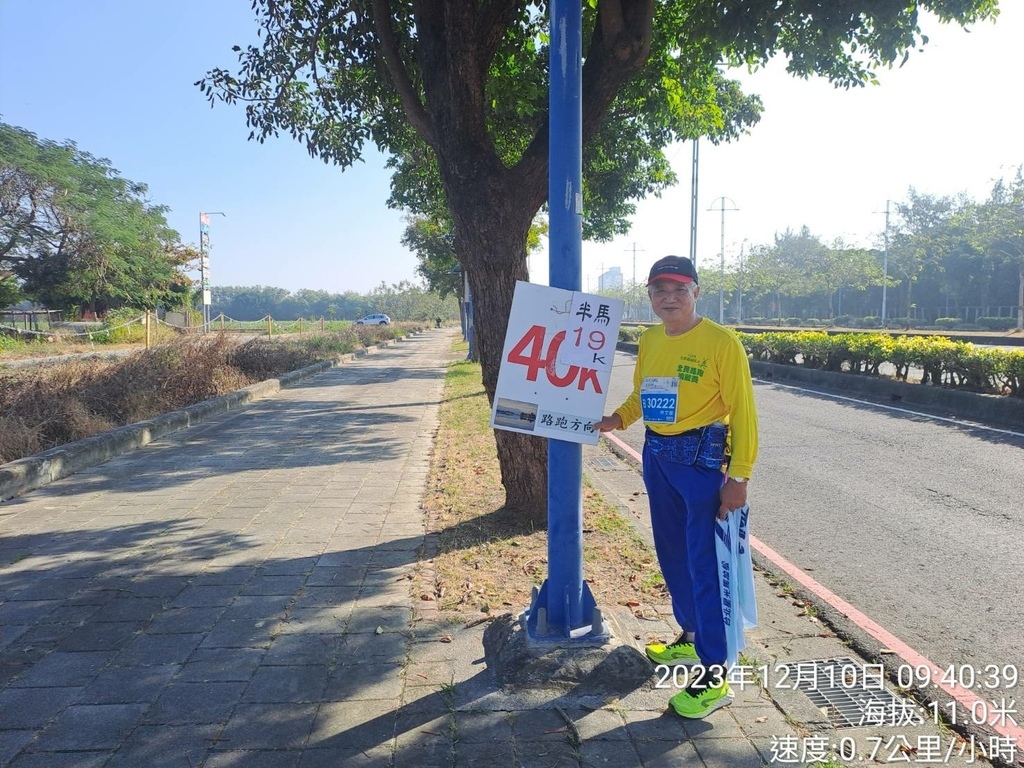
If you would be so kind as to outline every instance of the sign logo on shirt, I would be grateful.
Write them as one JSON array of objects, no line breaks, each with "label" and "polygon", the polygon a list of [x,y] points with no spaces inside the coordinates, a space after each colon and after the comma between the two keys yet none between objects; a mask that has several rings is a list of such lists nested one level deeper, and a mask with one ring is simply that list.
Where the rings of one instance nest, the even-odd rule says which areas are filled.
[{"label": "sign logo on shirt", "polygon": [[686,355],[681,357],[681,362],[677,367],[677,375],[679,380],[685,382],[698,383],[700,379],[704,376],[707,366],[707,359],[698,360],[695,355]]}]

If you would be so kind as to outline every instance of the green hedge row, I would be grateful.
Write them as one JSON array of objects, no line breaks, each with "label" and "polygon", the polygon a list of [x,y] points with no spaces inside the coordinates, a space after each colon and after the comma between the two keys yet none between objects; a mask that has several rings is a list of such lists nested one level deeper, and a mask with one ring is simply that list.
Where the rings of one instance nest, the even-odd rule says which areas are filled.
[{"label": "green hedge row", "polygon": [[647,330],[647,326],[639,325],[641,326],[628,327],[620,326],[618,338],[619,341],[630,343],[638,343],[639,338],[642,333]]},{"label": "green hedge row", "polygon": [[922,370],[922,383],[1024,398],[1024,350],[1005,351],[1000,349],[980,348],[970,343],[956,341],[940,336],[891,336],[887,334],[843,334],[829,335],[822,332],[807,331],[803,332],[768,332],[757,334],[737,333],[753,359],[788,365],[799,365],[822,370],[878,375],[883,363],[894,366],[896,378],[906,381],[910,368]]}]

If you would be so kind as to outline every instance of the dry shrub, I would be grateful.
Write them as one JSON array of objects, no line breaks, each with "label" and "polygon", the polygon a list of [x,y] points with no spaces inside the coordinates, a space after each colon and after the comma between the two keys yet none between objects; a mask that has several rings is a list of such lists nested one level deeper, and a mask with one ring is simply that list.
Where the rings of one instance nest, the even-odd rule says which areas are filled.
[{"label": "dry shrub", "polygon": [[229,358],[234,342],[221,334],[196,338],[179,339],[172,343],[134,354],[113,368],[82,392],[82,400],[94,411],[102,414],[119,424],[127,424],[181,408],[246,386],[252,381],[230,366]]},{"label": "dry shrub", "polygon": [[348,328],[349,332],[364,345],[368,346],[380,343],[404,335],[406,330],[393,324],[391,325],[353,325]]},{"label": "dry shrub", "polygon": [[59,410],[54,413],[52,418],[48,423],[49,428],[47,436],[49,445],[57,445],[87,437],[111,429],[118,425],[103,416],[92,411],[79,399],[72,393],[65,393],[59,404]]},{"label": "dry shrub", "polygon": [[2,416],[0,420],[0,464],[40,451],[42,447],[40,443],[38,431],[23,422],[23,420],[15,416]]},{"label": "dry shrub", "polygon": [[[158,375],[160,383],[157,389],[161,395],[158,412],[166,412],[221,395],[250,383],[246,378],[235,375],[226,376],[225,371],[230,367],[229,354],[236,342],[220,334],[184,340],[151,350],[148,354],[158,353],[146,366]],[[226,387],[221,383],[225,381],[232,382],[234,386]]]},{"label": "dry shrub", "polygon": [[[118,360],[82,359],[50,366],[22,370],[0,377],[0,462],[6,462],[116,427],[140,421],[215,397],[353,349],[363,334],[325,334],[294,341],[258,339],[241,344],[225,334],[185,337]],[[383,333],[376,329],[367,329],[365,336]]]},{"label": "dry shrub", "polygon": [[258,338],[244,343],[232,349],[228,357],[229,363],[254,381],[259,381],[278,376],[289,371],[298,369],[315,362],[318,358],[306,348],[290,341],[279,342]]},{"label": "dry shrub", "polygon": [[211,383],[215,390],[220,394],[225,394],[236,391],[258,380],[246,376],[237,369],[229,366],[224,366],[216,369],[212,372]]},{"label": "dry shrub", "polygon": [[0,456],[6,461],[89,436],[119,426],[154,417],[246,386],[253,381],[228,363],[228,355],[235,342],[220,336],[184,340],[136,353],[120,361],[82,360],[28,370],[0,379],[0,415],[4,428],[0,433]]},{"label": "dry shrub", "polygon": [[0,434],[0,454],[5,462],[44,449],[86,437],[114,426],[107,418],[90,410],[80,399],[80,393],[95,384],[96,380],[114,365],[103,361],[77,362],[37,369],[31,377],[21,374],[0,379],[0,421],[5,425]]}]

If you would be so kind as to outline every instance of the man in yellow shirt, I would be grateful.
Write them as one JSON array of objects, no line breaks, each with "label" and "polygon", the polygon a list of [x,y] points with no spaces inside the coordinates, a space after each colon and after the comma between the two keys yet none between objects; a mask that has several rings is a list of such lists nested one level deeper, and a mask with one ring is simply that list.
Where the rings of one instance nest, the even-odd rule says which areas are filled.
[{"label": "man in yellow shirt", "polygon": [[732,702],[732,693],[725,678],[726,638],[718,580],[714,527],[716,515],[720,520],[747,503],[747,483],[756,460],[758,444],[757,421],[749,364],[745,350],[733,332],[697,314],[696,303],[700,293],[695,267],[689,258],[668,255],[652,265],[647,288],[654,312],[664,323],[650,328],[640,337],[633,392],[620,407],[594,425],[601,431],[625,428],[642,417],[646,426],[643,465],[657,555],[681,633],[675,643],[647,645],[647,655],[655,664],[695,666],[694,681],[670,700],[671,707],[683,717],[700,718]]}]

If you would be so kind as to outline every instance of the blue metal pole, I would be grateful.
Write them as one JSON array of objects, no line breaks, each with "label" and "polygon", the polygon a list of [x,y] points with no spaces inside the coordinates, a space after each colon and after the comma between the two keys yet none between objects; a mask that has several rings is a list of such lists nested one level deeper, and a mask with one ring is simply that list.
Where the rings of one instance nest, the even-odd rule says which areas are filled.
[{"label": "blue metal pole", "polygon": [[[580,291],[582,270],[582,96],[582,0],[553,0],[550,5],[551,27],[551,47],[549,85],[549,273],[551,287]],[[546,593],[547,621],[551,632],[567,637],[590,617],[584,616],[582,514],[582,445],[549,439],[548,476],[548,578]]]}]

